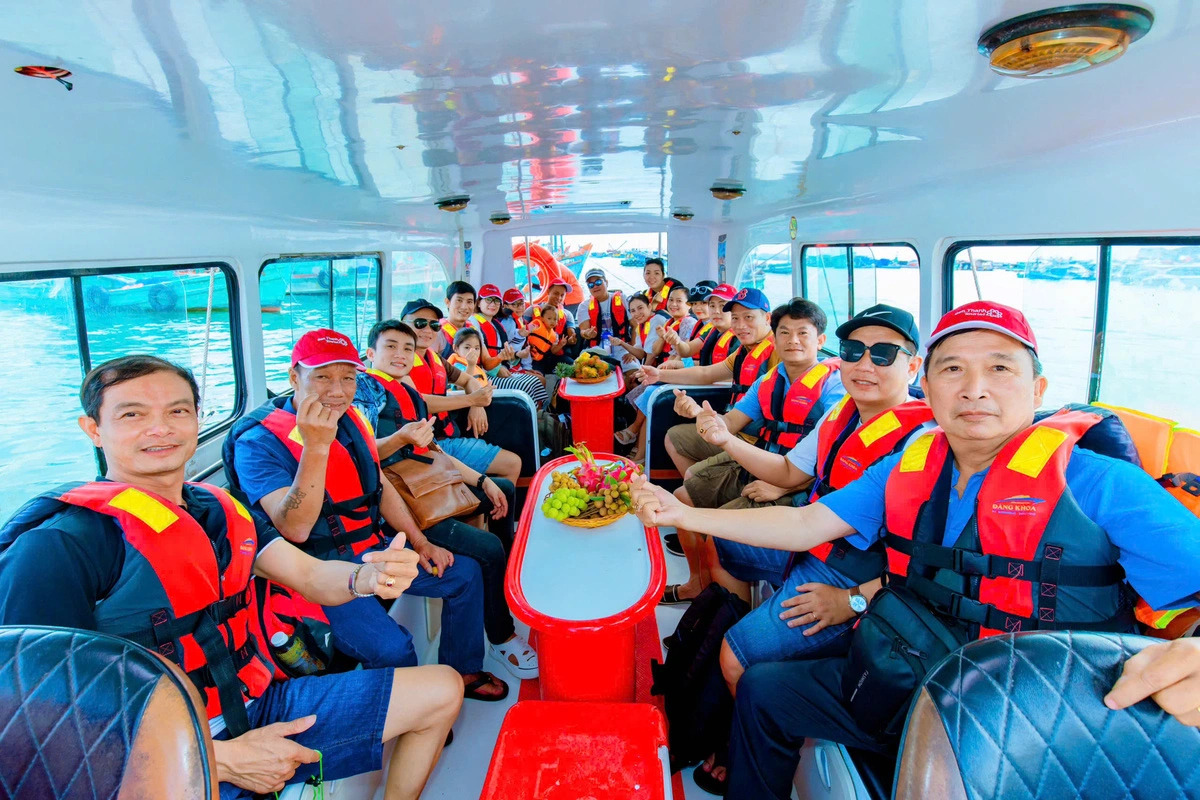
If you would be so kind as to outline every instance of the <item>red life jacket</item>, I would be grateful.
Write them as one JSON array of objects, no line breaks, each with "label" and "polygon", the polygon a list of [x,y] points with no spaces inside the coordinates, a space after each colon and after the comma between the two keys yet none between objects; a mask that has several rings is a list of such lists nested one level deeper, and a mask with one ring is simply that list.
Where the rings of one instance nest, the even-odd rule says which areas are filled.
[{"label": "red life jacket", "polygon": [[441,324],[441,331],[445,336],[448,343],[452,344],[453,340],[459,329],[458,326],[454,325],[448,318],[443,318],[440,320]]},{"label": "red life jacket", "polygon": [[[360,410],[352,405],[339,421],[339,430],[349,434],[351,445],[349,449],[336,439],[330,447],[325,474],[325,494],[320,516],[306,541],[297,545],[315,557],[325,559],[346,559],[360,554],[374,546],[386,544],[388,539],[382,534],[379,505],[382,492],[380,483],[379,462],[374,433]],[[297,424],[296,415],[274,406],[267,414],[261,414],[268,407],[261,407],[249,415],[274,434],[298,463],[303,451],[303,442]]]},{"label": "red life jacket", "polygon": [[[922,435],[907,447],[885,486],[887,570],[902,579],[912,591],[945,612],[970,624],[972,633],[980,637],[1032,629],[1131,630],[1132,600],[1114,546],[1101,528],[1082,513],[1066,483],[1066,469],[1076,442],[1105,417],[1095,410],[1064,409],[1019,433],[996,456],[979,489],[975,514],[952,547],[943,546],[953,460],[946,437],[939,429]],[[1072,607],[1085,609],[1084,618],[1070,618],[1057,612],[1063,598],[1070,598]]]},{"label": "red life jacket", "polygon": [[732,349],[737,348],[737,340],[732,330],[722,332],[712,327],[705,336],[700,352],[696,358],[700,366],[707,366],[725,361]]},{"label": "red life jacket", "polygon": [[675,279],[669,277],[664,279],[664,285],[656,292],[651,292],[648,288],[646,294],[651,302],[651,311],[666,311],[667,301],[670,293],[675,286],[683,285]]},{"label": "red life jacket", "polygon": [[[204,698],[209,719],[222,714],[233,737],[250,730],[244,703],[261,695],[271,683],[275,667],[257,623],[252,568],[257,552],[257,532],[249,512],[224,490],[204,484],[188,484],[195,489],[212,494],[224,513],[224,527],[214,539],[184,509],[150,492],[122,483],[103,481],[75,486],[56,499],[115,519],[127,546],[120,579],[95,610],[96,630],[124,637],[180,665]],[[228,547],[230,563],[221,571],[216,553]]]},{"label": "red life jacket", "polygon": [[785,389],[783,380],[779,377],[783,363],[777,364],[767,372],[758,388],[758,401],[765,420],[757,433],[759,446],[773,453],[782,454],[792,449],[800,439],[813,429],[826,409],[821,400],[823,390],[830,377],[840,369],[840,365],[818,362]]},{"label": "red life jacket", "polygon": [[[912,432],[932,419],[931,409],[924,401],[914,400],[880,413],[859,426],[859,416],[854,400],[847,394],[827,416],[818,430],[818,449],[814,487],[809,498],[809,503],[858,479],[865,470],[883,458],[894,453]],[[876,543],[866,550],[859,549],[842,538],[811,548],[808,553],[860,584],[879,578],[884,571],[886,563],[882,543]]]},{"label": "red life jacket", "polygon": [[[566,322],[566,317],[565,310],[559,309],[558,315],[554,330],[555,334],[561,336],[565,328]],[[533,317],[540,320],[541,314],[540,307],[533,307]]]},{"label": "red life jacket", "polygon": [[[426,404],[420,394],[410,386],[382,371],[371,369],[366,372],[388,391],[386,406],[380,411],[376,428],[376,438],[381,439],[391,435],[407,424],[425,419],[429,416]],[[398,451],[381,460],[381,466],[386,467],[404,458],[402,451]]]},{"label": "red life jacket", "polygon": [[[428,349],[424,356],[415,353],[413,365],[409,375],[420,394],[446,396],[448,382],[445,364],[439,355]],[[449,412],[442,411],[437,414],[441,437],[451,437],[457,435],[457,429]]]},{"label": "red life jacket", "polygon": [[497,357],[508,339],[503,330],[497,323],[478,313],[472,317],[473,327],[480,331],[485,346],[490,356]]},{"label": "red life jacket", "polygon": [[768,336],[752,347],[740,346],[736,352],[733,367],[732,395],[729,408],[732,408],[747,392],[757,378],[765,372],[774,348],[773,334]]},{"label": "red life jacket", "polygon": [[[620,291],[611,291],[610,295],[609,314],[612,326],[611,334],[619,338],[626,339],[628,331],[628,314]],[[588,307],[589,327],[596,330],[598,335],[596,339],[588,340],[588,346],[593,347],[599,344],[599,332],[601,327],[599,303],[593,298],[589,298]]]},{"label": "red life jacket", "polygon": [[692,338],[695,339],[704,339],[714,327],[713,323],[710,321],[706,321],[701,324],[699,328],[693,331]]},{"label": "red life jacket", "polygon": [[[681,329],[682,323],[686,317],[677,319],[671,318],[662,325],[666,329],[672,329],[678,333]],[[674,352],[673,346],[664,340],[664,347],[657,362],[660,363],[668,359]]]}]

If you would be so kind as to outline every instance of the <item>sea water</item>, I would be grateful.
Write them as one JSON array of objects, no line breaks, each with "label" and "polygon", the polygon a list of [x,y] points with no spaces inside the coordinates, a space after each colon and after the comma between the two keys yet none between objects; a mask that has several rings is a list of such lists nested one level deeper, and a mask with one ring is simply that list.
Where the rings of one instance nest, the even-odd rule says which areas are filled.
[{"label": "sea water", "polygon": [[[0,374],[5,380],[0,396],[0,448],[7,456],[0,464],[0,518],[7,518],[22,502],[65,481],[92,479],[97,469],[94,449],[78,427],[81,365],[71,305],[60,297],[37,301],[4,296],[0,286]],[[1200,334],[1200,285],[1177,281],[1157,286],[1115,282],[1111,285],[1100,397],[1102,401],[1141,409],[1200,427],[1196,402],[1200,382],[1189,352]],[[140,305],[87,313],[88,345],[92,364],[127,353],[154,353],[191,367],[203,386],[202,426],[213,426],[231,417],[237,397],[229,311],[187,302],[189,307],[161,313]],[[1033,324],[1050,384],[1044,407],[1087,400],[1091,375],[1097,283],[1089,280],[1030,280],[1006,271],[953,273],[956,303],[976,298],[975,276],[984,297],[1023,308]],[[293,342],[304,330],[331,322],[361,339],[373,321],[374,296],[335,299],[336,313],[316,308],[310,300],[272,308],[261,315],[270,389],[286,389],[287,358]],[[860,307],[878,301],[915,309],[919,293],[917,269],[881,270],[855,273],[855,294]],[[605,268],[611,288],[630,292],[644,288],[640,267],[621,267],[617,258],[592,257],[586,266]],[[764,288],[772,302],[782,302],[792,294],[791,275],[766,274]],[[822,288],[814,294],[830,316],[829,334],[844,317],[844,300],[834,303]],[[393,308],[405,299],[397,296]]]}]

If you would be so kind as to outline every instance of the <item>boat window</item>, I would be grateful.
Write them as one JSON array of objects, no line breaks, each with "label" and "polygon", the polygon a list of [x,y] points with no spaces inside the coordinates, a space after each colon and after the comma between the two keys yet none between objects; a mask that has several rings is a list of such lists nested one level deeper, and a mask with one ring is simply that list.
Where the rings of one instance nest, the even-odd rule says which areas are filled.
[{"label": "boat window", "polygon": [[1099,399],[1106,403],[1134,408],[1176,420],[1190,427],[1200,427],[1200,412],[1195,401],[1200,392],[1200,377],[1188,353],[1200,334],[1200,245],[1112,245],[1111,249],[1106,322],[1104,330],[1102,367],[1099,383]]},{"label": "boat window", "polygon": [[583,234],[528,236],[511,237],[513,273],[513,285],[521,288],[528,298],[538,301],[544,298],[545,288],[551,279],[562,278],[569,286],[566,307],[573,312],[588,296],[582,277],[589,269],[598,268],[604,271],[609,289],[622,291],[625,295],[646,290],[644,275],[645,260],[650,257],[661,257],[667,266],[667,276],[671,275],[666,232],[640,232],[616,234]]},{"label": "boat window", "polygon": [[795,295],[793,284],[791,256],[791,245],[787,243],[781,244],[760,244],[748,251],[742,263],[736,284],[738,288],[756,288],[764,291],[773,307],[786,303]]},{"label": "boat window", "polygon": [[349,255],[287,257],[264,262],[259,279],[267,389],[276,395],[291,390],[288,379],[291,351],[297,339],[307,331],[320,327],[332,328],[350,337],[361,351],[365,350],[367,333],[378,317],[379,258],[375,255]]},{"label": "boat window", "polygon": [[28,331],[29,336],[11,337],[0,349],[3,355],[0,368],[10,391],[0,393],[0,417],[9,423],[0,426],[0,448],[8,455],[0,464],[0,514],[6,517],[32,496],[69,480],[91,480],[102,468],[96,451],[76,425],[81,412],[78,395],[81,379],[91,367],[118,356],[149,352],[192,369],[201,388],[201,436],[231,420],[240,409],[243,391],[231,324],[233,273],[227,265],[212,263],[147,269],[30,273],[0,284],[0,319],[12,330]]},{"label": "boat window", "polygon": [[911,246],[901,243],[880,244],[807,245],[802,249],[801,260],[804,279],[804,296],[818,303],[828,316],[826,350],[837,351],[838,340],[834,332],[838,326],[856,313],[878,303],[887,303],[908,310],[916,315],[919,309],[919,266],[917,253]]},{"label": "boat window", "polygon": [[422,251],[398,252],[392,252],[390,316],[399,317],[405,303],[415,299],[424,298],[441,306],[445,288],[449,281],[449,276],[442,262],[431,253]]},{"label": "boat window", "polygon": [[1014,243],[1001,244],[974,244],[953,248],[948,308],[977,299],[997,301],[1023,310],[1038,338],[1038,349],[1050,383],[1043,404],[1050,408],[1070,402],[1085,402],[1089,399],[1098,283],[1097,278],[1101,249],[1099,243]]}]

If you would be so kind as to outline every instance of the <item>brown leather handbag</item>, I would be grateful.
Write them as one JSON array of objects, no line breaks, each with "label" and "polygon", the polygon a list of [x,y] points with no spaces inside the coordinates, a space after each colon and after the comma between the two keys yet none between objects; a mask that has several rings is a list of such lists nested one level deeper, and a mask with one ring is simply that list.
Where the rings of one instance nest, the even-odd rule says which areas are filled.
[{"label": "brown leather handbag", "polygon": [[477,510],[481,503],[465,483],[459,468],[435,443],[421,454],[407,449],[402,459],[384,468],[383,472],[404,501],[419,527],[424,530],[443,520],[469,514]]}]

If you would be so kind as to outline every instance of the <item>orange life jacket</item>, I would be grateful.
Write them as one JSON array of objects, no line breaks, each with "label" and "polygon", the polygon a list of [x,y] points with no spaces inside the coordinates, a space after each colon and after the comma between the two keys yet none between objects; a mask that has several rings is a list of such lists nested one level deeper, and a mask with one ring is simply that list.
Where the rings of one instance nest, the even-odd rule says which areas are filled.
[{"label": "orange life jacket", "polygon": [[[628,314],[620,291],[611,291],[610,296],[609,314],[612,326],[611,334],[619,338],[626,339],[628,331]],[[593,347],[599,344],[599,333],[601,326],[599,303],[593,298],[589,298],[588,307],[589,327],[598,331],[597,338],[588,340],[588,346]]]},{"label": "orange life jacket", "polygon": [[819,362],[785,388],[780,375],[781,364],[777,364],[766,373],[758,388],[758,402],[765,420],[757,433],[759,446],[773,453],[782,454],[792,449],[800,439],[812,430],[826,409],[820,400],[826,384],[833,374],[839,370],[839,366]]},{"label": "orange life jacket", "polygon": [[[258,547],[257,532],[250,513],[222,488],[192,482],[189,486],[213,495],[223,511],[223,526],[214,538],[191,516],[175,504],[151,492],[123,483],[101,481],[65,486],[38,499],[54,502],[51,511],[67,503],[114,519],[126,543],[125,560],[116,583],[94,610],[96,630],[129,639],[179,665],[201,693],[210,719],[222,714],[233,737],[250,730],[244,703],[263,694],[272,681],[275,667],[258,623],[252,570]],[[23,528],[5,527],[5,545],[23,531],[36,528],[35,520],[27,516]],[[228,551],[230,559],[224,570],[219,567],[217,551]]]},{"label": "orange life jacket", "polygon": [[[381,495],[379,458],[375,442],[375,435],[360,409],[352,405],[339,421],[339,429],[349,434],[350,448],[335,439],[330,448],[325,474],[324,499],[320,516],[306,541],[297,545],[315,557],[325,559],[349,559],[388,541],[381,531],[380,499]],[[270,403],[248,415],[274,434],[299,464],[303,452],[303,440],[298,427],[296,415],[283,409]]]},{"label": "orange life jacket", "polygon": [[[910,401],[878,414],[859,426],[860,419],[854,400],[847,394],[825,418],[817,432],[818,448],[814,486],[809,497],[809,503],[858,479],[865,470],[883,458],[894,453],[911,433],[932,419],[931,408],[922,400]],[[886,565],[882,541],[865,550],[859,549],[843,538],[812,547],[808,553],[860,584],[880,577]]]},{"label": "orange life jacket", "polygon": [[[558,340],[558,335],[547,326],[541,319],[539,313],[534,319],[530,321],[526,333],[526,342],[531,352],[531,356],[534,361],[540,361],[549,353]],[[564,319],[560,316],[560,321]]]},{"label": "orange life jacket", "polygon": [[702,367],[724,362],[732,350],[738,346],[736,338],[731,330],[721,332],[713,326],[705,336],[700,352],[696,360]]},{"label": "orange life jacket", "polygon": [[765,372],[774,348],[773,334],[768,336],[752,347],[740,346],[736,352],[733,367],[732,395],[730,403],[730,409],[744,396],[757,378]]},{"label": "orange life jacket", "polygon": [[486,385],[491,383],[486,372],[482,367],[477,364],[474,368],[468,367],[466,360],[455,353],[448,358],[447,363],[458,367],[469,375],[475,378]]},{"label": "orange life jacket", "polygon": [[[1065,471],[1075,443],[1104,418],[1099,410],[1067,408],[1031,426],[1011,440],[995,458],[979,489],[975,515],[952,547],[942,546],[953,459],[945,434],[938,430],[925,433],[909,444],[888,479],[885,490],[886,524],[885,542],[889,571],[933,606],[968,623],[977,637],[1034,629],[1128,630],[1134,620],[1127,610],[1130,595],[1116,551],[1105,532],[1079,509],[1067,484]],[[1073,607],[1088,609],[1083,618],[1069,618],[1058,612],[1060,599],[1070,596]]]},{"label": "orange life jacket", "polygon": [[[423,395],[446,396],[448,380],[444,362],[440,355],[428,349],[423,357],[415,353],[413,365],[409,375],[418,392]],[[457,435],[457,429],[449,412],[444,411],[436,414],[440,436],[451,437]]]},{"label": "orange life jacket", "polygon": [[[566,315],[564,310],[560,309],[558,315],[554,330],[554,333],[558,336],[562,335],[566,324]],[[533,320],[540,320],[541,314],[541,308],[536,306],[533,309]]]}]

